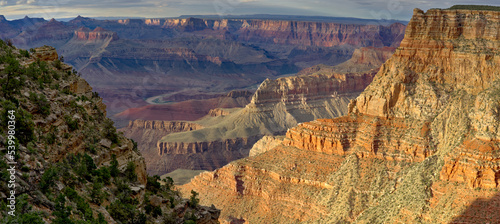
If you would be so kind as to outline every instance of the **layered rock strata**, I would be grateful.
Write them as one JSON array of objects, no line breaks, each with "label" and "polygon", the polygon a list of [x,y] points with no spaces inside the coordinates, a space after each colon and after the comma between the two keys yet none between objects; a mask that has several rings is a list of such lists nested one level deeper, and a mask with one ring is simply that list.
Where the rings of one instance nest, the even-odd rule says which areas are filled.
[{"label": "layered rock strata", "polygon": [[[257,156],[236,161],[214,172],[203,173],[181,188],[181,191],[218,192],[216,196],[202,197],[201,203],[213,203],[223,209],[220,220],[229,221],[236,219],[256,223],[341,223],[345,222],[364,223],[407,223],[426,222],[430,223],[469,222],[487,222],[494,223],[500,221],[495,213],[475,212],[477,206],[489,211],[500,209],[497,198],[500,178],[499,123],[497,110],[500,106],[499,84],[500,76],[500,11],[446,10],[433,9],[425,12],[416,8],[403,40],[392,57],[381,68],[370,85],[348,107],[349,114],[343,117],[307,122],[289,130],[281,146]],[[225,194],[225,201],[214,198]]]},{"label": "layered rock strata", "polygon": [[94,42],[97,41],[103,41],[108,39],[113,40],[118,40],[119,38],[116,32],[113,32],[100,27],[98,27],[93,30],[91,30],[85,27],[81,27],[83,28],[80,28],[74,32],[74,36],[77,40],[84,41]]},{"label": "layered rock strata", "polygon": [[[264,81],[254,95],[251,101],[245,108],[236,110],[226,115],[203,119],[197,122],[207,128],[192,131],[167,135],[157,143],[157,153],[166,161],[173,161],[164,167],[168,173],[175,168],[212,170],[226,164],[231,161],[248,156],[253,144],[264,135],[284,134],[286,130],[302,122],[309,121],[319,118],[330,118],[340,116],[346,113],[348,102],[359,94],[365,86],[369,84],[374,75],[374,71],[357,74],[337,74],[330,71],[326,74],[317,74],[296,76]],[[190,158],[183,164],[174,161],[181,161],[181,156]],[[217,163],[207,163],[208,158],[212,158]],[[207,164],[211,166],[203,166]]]}]

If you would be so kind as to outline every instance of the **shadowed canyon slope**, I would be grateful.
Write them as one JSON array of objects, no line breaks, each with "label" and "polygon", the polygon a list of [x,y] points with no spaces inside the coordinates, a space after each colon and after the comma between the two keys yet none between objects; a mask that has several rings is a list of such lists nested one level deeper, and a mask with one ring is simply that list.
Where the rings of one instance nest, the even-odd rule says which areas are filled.
[{"label": "shadowed canyon slope", "polygon": [[0,26],[5,28],[2,33],[4,38],[10,38],[17,47],[29,48],[48,44],[56,47],[67,63],[73,65],[104,99],[110,114],[119,113],[126,109],[172,102],[161,98],[175,99],[179,96],[192,96],[196,93],[207,95],[215,93],[221,94],[236,89],[253,89],[265,79],[296,72],[304,68],[318,64],[336,65],[349,59],[355,49],[362,47],[395,47],[402,39],[405,25],[398,23],[382,25],[351,24],[328,22],[316,22],[255,19],[200,19],[196,18],[174,19],[150,19],[96,20],[80,16],[68,22],[49,21],[28,18],[12,21],[0,20]]},{"label": "shadowed canyon slope", "polygon": [[222,209],[221,221],[244,220],[250,223],[341,223],[345,222],[364,223],[445,223],[464,220],[495,223],[500,222],[497,212],[474,213],[477,209],[467,207],[472,204],[488,211],[499,211],[498,194],[500,187],[499,110],[500,104],[500,12],[489,11],[432,9],[425,12],[416,8],[403,40],[392,57],[381,68],[372,82],[361,95],[348,105],[349,114],[343,117],[306,122],[288,130],[281,145],[262,154],[233,162],[213,172],[205,172],[196,177],[188,184],[182,186],[181,191],[188,192],[192,189],[202,193],[201,203],[214,204]]}]

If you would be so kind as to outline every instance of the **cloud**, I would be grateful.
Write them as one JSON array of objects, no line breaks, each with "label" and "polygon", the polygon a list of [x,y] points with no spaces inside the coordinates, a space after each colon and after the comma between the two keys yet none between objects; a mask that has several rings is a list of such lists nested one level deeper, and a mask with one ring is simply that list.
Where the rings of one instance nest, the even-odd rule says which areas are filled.
[{"label": "cloud", "polygon": [[19,0],[15,3],[18,5],[26,4],[29,5],[33,4],[37,2],[36,0]]}]

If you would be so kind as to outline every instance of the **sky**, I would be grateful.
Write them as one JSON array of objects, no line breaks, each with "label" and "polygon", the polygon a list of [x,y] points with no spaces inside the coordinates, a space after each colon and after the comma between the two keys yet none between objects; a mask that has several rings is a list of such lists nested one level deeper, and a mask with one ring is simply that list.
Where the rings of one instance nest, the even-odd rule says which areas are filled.
[{"label": "sky", "polygon": [[9,20],[22,18],[26,15],[30,17],[42,17],[46,19],[57,18],[71,18],[80,15],[86,17],[138,17],[155,18],[176,17],[182,15],[229,15],[262,14],[297,15],[316,16],[351,17],[373,19],[386,19],[409,20],[415,7],[425,10],[432,8],[446,8],[458,4],[475,4],[500,6],[500,0],[408,0],[276,0],[0,0],[0,15],[4,15]]}]

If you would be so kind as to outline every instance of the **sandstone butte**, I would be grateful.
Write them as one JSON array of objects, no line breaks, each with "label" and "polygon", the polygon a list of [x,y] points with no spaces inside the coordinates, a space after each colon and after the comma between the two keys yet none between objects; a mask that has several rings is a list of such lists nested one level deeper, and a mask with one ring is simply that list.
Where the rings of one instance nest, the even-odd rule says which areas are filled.
[{"label": "sandstone butte", "polygon": [[500,123],[498,111],[500,107],[500,12],[491,11],[430,9],[426,12],[415,8],[403,40],[392,57],[382,66],[372,82],[363,93],[348,105],[349,115],[332,119],[321,119],[301,124],[289,130],[280,146],[256,156],[238,160],[214,171],[200,174],[189,183],[180,187],[182,192],[188,192],[192,189],[202,194],[201,204],[213,204],[222,209],[221,222],[280,223],[500,223],[500,148]]}]

